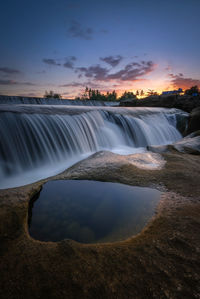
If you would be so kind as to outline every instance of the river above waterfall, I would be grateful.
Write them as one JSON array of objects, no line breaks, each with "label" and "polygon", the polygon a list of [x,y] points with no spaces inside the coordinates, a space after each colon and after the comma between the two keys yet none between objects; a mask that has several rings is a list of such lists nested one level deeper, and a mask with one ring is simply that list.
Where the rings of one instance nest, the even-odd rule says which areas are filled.
[{"label": "river above waterfall", "polygon": [[175,109],[153,108],[136,108],[102,107],[84,107],[61,105],[7,105],[1,104],[0,109],[0,189],[19,186],[34,182],[46,177],[52,176],[66,169],[75,163],[91,155],[96,152],[103,150],[110,151],[118,154],[125,155],[136,153],[141,153],[147,151],[147,146],[169,144],[181,139],[181,134],[177,128],[178,122],[181,118],[185,118],[187,114]]},{"label": "river above waterfall", "polygon": [[44,185],[40,193],[35,196],[30,203],[29,212],[29,232],[32,237],[38,240],[45,241],[60,241],[64,239],[72,239],[79,242],[86,243],[120,241],[139,233],[146,224],[153,214],[160,197],[160,192],[154,189],[130,186],[122,184],[105,182],[78,180],[58,180],[56,181],[50,181]]}]

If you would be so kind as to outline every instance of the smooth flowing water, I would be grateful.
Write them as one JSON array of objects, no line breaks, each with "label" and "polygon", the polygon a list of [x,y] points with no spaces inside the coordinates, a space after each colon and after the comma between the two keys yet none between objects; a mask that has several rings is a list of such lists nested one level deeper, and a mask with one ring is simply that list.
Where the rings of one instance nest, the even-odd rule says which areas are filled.
[{"label": "smooth flowing water", "polygon": [[154,214],[155,208],[160,198],[160,192],[154,189],[137,187],[116,183],[101,182],[97,181],[73,180],[58,180],[56,181],[50,181],[44,185],[40,193],[31,200],[29,208],[29,232],[32,237],[38,240],[45,241],[59,241],[65,239],[72,239],[76,241],[84,243],[107,242],[117,241],[126,239],[140,232]]},{"label": "smooth flowing water", "polygon": [[2,104],[6,104],[13,105],[20,104],[31,105],[29,104],[36,105],[70,105],[81,106],[79,105],[88,106],[117,106],[119,105],[119,101],[104,101],[84,100],[74,100],[66,99],[46,98],[37,98],[29,97],[9,96],[1,96],[0,94],[0,105]]},{"label": "smooth flowing water", "polygon": [[146,151],[147,145],[160,145],[173,143],[181,138],[181,133],[176,129],[177,121],[177,116],[181,115],[180,111],[174,109],[170,109],[120,108],[86,108],[78,107],[73,110],[69,107],[64,106],[26,105],[23,106],[17,105],[6,106],[0,104],[0,188],[8,188],[27,184],[49,176],[54,175],[62,171],[77,162],[100,150],[106,150],[121,154],[128,154],[142,152]]}]

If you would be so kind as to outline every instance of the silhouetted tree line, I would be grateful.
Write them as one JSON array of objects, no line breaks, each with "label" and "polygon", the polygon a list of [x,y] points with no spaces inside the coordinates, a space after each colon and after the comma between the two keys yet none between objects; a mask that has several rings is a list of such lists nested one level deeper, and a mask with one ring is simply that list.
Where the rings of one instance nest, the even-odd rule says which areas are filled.
[{"label": "silhouetted tree line", "polygon": [[86,87],[84,92],[81,97],[77,97],[76,99],[86,100],[90,100],[107,101],[116,101],[117,99],[117,94],[115,90],[111,92],[107,92],[106,94],[101,93],[98,89],[93,89]]},{"label": "silhouetted tree line", "polygon": [[159,94],[157,92],[151,89],[148,89],[147,94],[147,96],[156,96]]},{"label": "silhouetted tree line", "polygon": [[51,90],[48,92],[49,91],[45,91],[44,98],[53,98],[60,99],[63,97],[58,93],[53,93],[55,92]]},{"label": "silhouetted tree line", "polygon": [[188,95],[200,95],[200,88],[199,90],[198,86],[193,86],[189,89],[185,90],[185,94]]},{"label": "silhouetted tree line", "polygon": [[[105,94],[101,93],[98,89],[93,89],[86,87],[84,93],[80,96],[82,97],[77,97],[76,100],[91,100],[106,101],[127,100],[136,99],[138,96],[143,97],[146,95],[149,96],[158,96],[158,94],[156,91],[149,89],[146,94],[142,89],[141,91],[137,90],[135,94],[133,92],[129,92],[125,91],[121,96],[122,97],[117,97],[117,94],[115,90],[111,91],[113,92],[108,92]],[[195,96],[196,95],[200,95],[200,89],[196,86],[192,86],[192,87],[186,90],[185,90],[184,94],[187,95],[191,95]],[[54,98],[61,99],[62,97],[59,93],[55,93],[52,90],[48,92],[46,91],[44,95],[44,98]]]},{"label": "silhouetted tree line", "polygon": [[86,87],[84,92],[81,97],[77,97],[76,99],[83,100],[89,100],[108,101],[114,101],[119,100],[134,99],[138,97],[136,96],[144,96],[144,92],[142,89],[140,92],[137,90],[135,95],[133,92],[129,92],[125,91],[121,96],[122,97],[118,97],[116,92],[114,89],[112,92],[108,92],[105,94],[101,93],[98,89],[93,89]]}]

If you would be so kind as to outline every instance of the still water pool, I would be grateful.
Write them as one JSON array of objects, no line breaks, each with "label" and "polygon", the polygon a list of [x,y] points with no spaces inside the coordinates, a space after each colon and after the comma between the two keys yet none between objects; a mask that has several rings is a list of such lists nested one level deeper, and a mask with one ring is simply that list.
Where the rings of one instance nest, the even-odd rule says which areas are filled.
[{"label": "still water pool", "polygon": [[155,208],[160,198],[160,192],[154,189],[148,188],[137,187],[116,183],[82,180],[56,180],[47,182],[39,193],[31,200],[29,208],[29,232],[32,237],[38,240],[45,241],[59,241],[65,239],[71,239],[83,243],[108,242],[123,240],[136,234],[141,231],[155,212]]}]

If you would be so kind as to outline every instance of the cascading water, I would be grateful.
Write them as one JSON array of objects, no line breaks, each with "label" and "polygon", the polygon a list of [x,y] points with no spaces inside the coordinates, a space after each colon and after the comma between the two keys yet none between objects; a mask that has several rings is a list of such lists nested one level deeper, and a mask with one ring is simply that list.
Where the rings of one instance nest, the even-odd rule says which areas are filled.
[{"label": "cascading water", "polygon": [[119,101],[106,101],[86,100],[76,100],[64,99],[44,98],[23,97],[15,96],[1,96],[0,94],[0,104],[7,104],[12,105],[20,104],[35,105],[71,105],[96,106],[119,106]]},{"label": "cascading water", "polygon": [[27,184],[55,174],[65,169],[80,160],[100,150],[107,150],[118,153],[127,154],[145,151],[147,145],[152,145],[169,144],[181,138],[181,135],[176,128],[176,114],[170,114],[168,110],[154,113],[141,113],[141,108],[136,116],[128,114],[126,115],[119,114],[120,110],[117,109],[115,113],[104,110],[94,110],[75,115],[59,114],[47,114],[3,112],[0,113],[0,188],[7,188]]}]

